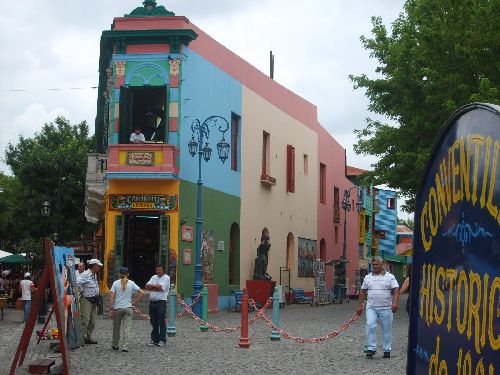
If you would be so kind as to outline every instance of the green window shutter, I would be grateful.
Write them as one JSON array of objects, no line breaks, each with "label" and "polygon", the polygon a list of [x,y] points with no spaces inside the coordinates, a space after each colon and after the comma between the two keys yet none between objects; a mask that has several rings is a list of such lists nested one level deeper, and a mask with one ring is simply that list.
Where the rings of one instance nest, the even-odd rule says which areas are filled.
[{"label": "green window shutter", "polygon": [[118,274],[118,270],[122,265],[123,252],[124,238],[124,223],[125,219],[123,215],[118,215],[115,219],[115,253],[113,258],[112,263],[109,263],[108,270],[108,281],[111,277],[111,283],[115,280],[115,276]]},{"label": "green window shutter", "polygon": [[123,144],[129,142],[129,137],[133,130],[132,127],[131,115],[132,103],[131,97],[132,91],[129,87],[125,86],[121,86],[120,89],[119,122],[120,122],[119,129],[119,143]]},{"label": "green window shutter", "polygon": [[169,216],[160,216],[160,239],[159,260],[159,264],[163,265],[167,270],[167,275],[169,272],[169,264],[168,260],[169,252]]}]

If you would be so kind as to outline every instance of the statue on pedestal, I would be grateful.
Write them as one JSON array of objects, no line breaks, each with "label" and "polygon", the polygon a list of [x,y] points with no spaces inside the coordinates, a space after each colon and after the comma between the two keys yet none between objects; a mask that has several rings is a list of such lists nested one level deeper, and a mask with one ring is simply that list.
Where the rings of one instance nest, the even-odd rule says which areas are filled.
[{"label": "statue on pedestal", "polygon": [[268,228],[264,228],[263,232],[262,230],[261,242],[257,249],[257,256],[255,259],[255,265],[254,269],[253,280],[271,280],[271,276],[267,273],[268,259],[268,253],[270,249],[271,245],[269,242],[270,238]]}]

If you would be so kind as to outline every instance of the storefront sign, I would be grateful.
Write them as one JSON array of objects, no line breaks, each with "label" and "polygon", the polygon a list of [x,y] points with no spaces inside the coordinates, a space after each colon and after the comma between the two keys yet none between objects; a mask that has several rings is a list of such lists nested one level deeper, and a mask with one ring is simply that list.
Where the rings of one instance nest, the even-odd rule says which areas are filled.
[{"label": "storefront sign", "polygon": [[154,165],[154,152],[147,152],[129,151],[127,154],[127,164],[132,165]]},{"label": "storefront sign", "polygon": [[177,204],[178,200],[177,195],[110,195],[109,199],[110,205],[110,210],[150,210],[173,211],[177,210]]},{"label": "storefront sign", "polygon": [[460,109],[450,119],[440,134],[429,159],[418,190],[415,216],[414,251],[411,285],[411,301],[407,374],[493,374],[500,370],[500,206],[500,106],[473,104]]}]

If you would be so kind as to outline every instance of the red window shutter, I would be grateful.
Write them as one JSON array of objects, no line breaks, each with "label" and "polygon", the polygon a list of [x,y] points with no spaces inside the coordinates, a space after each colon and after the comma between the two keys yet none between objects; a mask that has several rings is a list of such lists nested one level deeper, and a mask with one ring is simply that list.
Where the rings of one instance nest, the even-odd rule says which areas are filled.
[{"label": "red window shutter", "polygon": [[290,192],[294,192],[295,190],[295,150],[293,146],[289,145],[287,145],[287,191]]}]

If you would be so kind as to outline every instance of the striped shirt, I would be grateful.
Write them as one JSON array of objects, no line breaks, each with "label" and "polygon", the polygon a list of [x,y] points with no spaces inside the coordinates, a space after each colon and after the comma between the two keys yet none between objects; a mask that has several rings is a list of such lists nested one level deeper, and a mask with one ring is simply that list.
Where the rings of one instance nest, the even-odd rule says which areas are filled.
[{"label": "striped shirt", "polygon": [[385,271],[377,275],[373,273],[370,273],[365,276],[361,289],[367,290],[367,307],[386,308],[390,308],[392,305],[392,289],[400,287],[393,274]]},{"label": "striped shirt", "polygon": [[99,288],[98,284],[97,275],[89,270],[86,270],[81,274],[77,281],[79,291],[83,297],[93,297],[99,295]]}]

